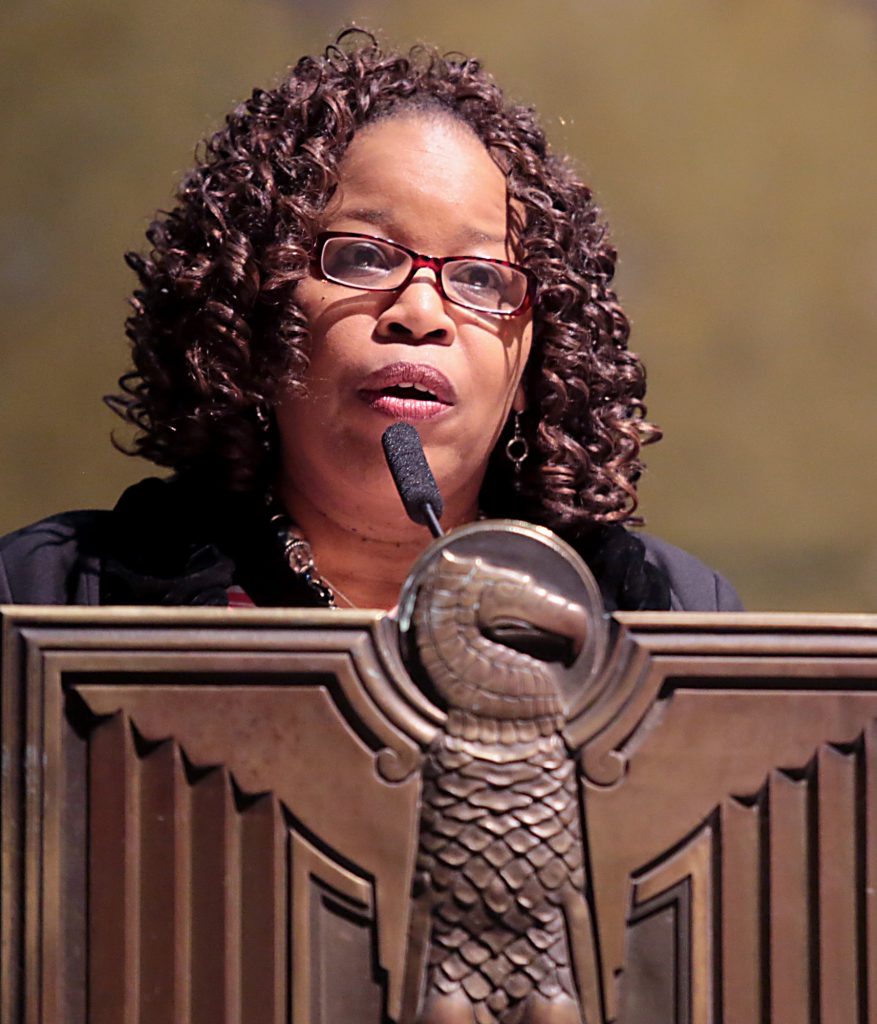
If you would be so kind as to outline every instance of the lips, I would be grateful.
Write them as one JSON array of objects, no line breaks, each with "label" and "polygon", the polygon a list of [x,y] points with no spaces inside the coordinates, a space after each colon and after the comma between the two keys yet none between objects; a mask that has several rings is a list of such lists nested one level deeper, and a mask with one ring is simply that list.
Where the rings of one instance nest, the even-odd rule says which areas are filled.
[{"label": "lips", "polygon": [[367,377],[358,388],[358,394],[372,409],[391,418],[405,420],[417,420],[430,419],[445,412],[456,403],[456,393],[454,387],[445,375],[435,368],[427,364],[397,362],[376,370]]}]

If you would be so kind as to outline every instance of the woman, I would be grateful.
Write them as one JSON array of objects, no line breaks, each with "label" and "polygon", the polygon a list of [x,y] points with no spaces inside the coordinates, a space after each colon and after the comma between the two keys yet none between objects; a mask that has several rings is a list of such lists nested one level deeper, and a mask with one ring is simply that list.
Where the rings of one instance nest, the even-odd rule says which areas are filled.
[{"label": "woman", "polygon": [[445,530],[482,516],[519,518],[546,525],[572,543],[591,564],[609,608],[735,608],[738,598],[722,579],[676,548],[633,536],[641,446],[661,436],[644,418],[644,368],[627,348],[628,322],[611,287],[616,257],[590,192],[563,159],[551,153],[532,111],[510,104],[477,62],[418,49],[406,55],[382,52],[372,38],[346,33],[319,58],[303,58],[275,90],[259,90],[227,118],[179,189],[177,207],[149,227],[150,253],[127,258],[140,279],[128,325],[135,365],[109,404],[140,431],[133,451],[176,472],[169,481],[148,480],[126,491],[113,512],[72,513],[44,521],[7,538],[0,547],[0,600],[38,603],[332,605],[390,608],[429,534],[407,519],[383,460],[380,435],[396,419],[416,423],[445,501]]}]

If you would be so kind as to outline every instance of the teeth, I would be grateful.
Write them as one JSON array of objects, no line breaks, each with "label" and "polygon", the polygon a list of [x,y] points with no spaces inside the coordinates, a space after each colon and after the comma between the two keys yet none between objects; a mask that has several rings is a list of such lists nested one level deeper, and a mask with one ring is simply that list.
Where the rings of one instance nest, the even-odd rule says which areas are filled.
[{"label": "teeth", "polygon": [[426,394],[433,395],[430,389],[422,384],[410,381],[401,381],[395,387],[407,389],[412,389]]}]

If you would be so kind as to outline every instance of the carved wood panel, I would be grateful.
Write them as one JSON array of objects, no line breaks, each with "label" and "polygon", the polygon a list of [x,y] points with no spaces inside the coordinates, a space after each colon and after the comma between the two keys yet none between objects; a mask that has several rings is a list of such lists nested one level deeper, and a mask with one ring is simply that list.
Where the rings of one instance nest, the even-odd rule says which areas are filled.
[{"label": "carved wood panel", "polygon": [[[401,1020],[411,951],[407,937],[417,832],[420,758],[442,719],[405,678],[386,623],[369,614],[103,612],[14,610],[5,617],[3,656],[3,904],[2,1019],[17,1022],[261,1021],[325,1024]],[[574,934],[585,934],[597,966],[581,995],[587,1021],[666,1024],[871,1021],[877,1013],[877,619],[831,617],[630,616],[595,690],[567,725],[566,742],[578,754],[586,884]]]},{"label": "carved wood panel", "polygon": [[288,1020],[294,1003],[296,1020],[338,1020],[341,1007],[356,1005],[358,1021],[382,1021],[382,987],[374,977],[374,898],[370,882],[341,865],[307,839],[272,793],[249,795],[241,792],[225,767],[196,768],[174,741],[146,742],[126,715],[118,712],[95,723],[88,737],[89,1019],[94,1024],[141,1020],[275,1024]]},{"label": "carved wood panel", "polygon": [[[323,632],[301,632],[272,616],[251,616],[248,630],[226,615],[201,617],[206,630],[179,629],[176,615],[157,615],[145,629],[79,637],[75,628],[20,629],[4,643],[4,751],[12,768],[4,785],[4,894],[3,1019],[109,1021],[331,1021],[353,1002],[362,1021],[381,1021],[401,999],[409,893],[397,880],[411,878],[416,831],[417,749],[385,714],[377,716],[368,687],[381,674],[370,630],[382,628],[378,616],[330,617]],[[386,706],[405,719],[390,693],[382,694]]]},{"label": "carved wood panel", "polygon": [[754,1022],[871,1021],[877,1014],[874,962],[877,919],[877,689],[874,639],[861,619],[838,619],[806,634],[804,617],[736,617],[711,637],[691,624],[705,620],[694,616],[675,633],[653,617],[627,617],[638,648],[625,663],[639,678],[616,688],[617,713],[582,747],[584,797],[608,1020],[748,1024]]}]

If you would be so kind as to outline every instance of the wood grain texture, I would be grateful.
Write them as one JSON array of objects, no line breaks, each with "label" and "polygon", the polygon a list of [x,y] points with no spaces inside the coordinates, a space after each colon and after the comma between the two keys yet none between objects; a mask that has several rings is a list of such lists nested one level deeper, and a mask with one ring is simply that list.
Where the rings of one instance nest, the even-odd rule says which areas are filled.
[{"label": "wood grain texture", "polygon": [[140,911],[140,784],[139,761],[134,752],[134,739],[127,722],[121,714],[116,714],[95,727],[90,741],[92,764],[100,768],[89,772],[90,827],[89,832],[89,1024],[136,1024],[139,1019]]},{"label": "wood grain texture", "polygon": [[860,1008],[859,1020],[864,1024],[877,1024],[877,721],[872,721],[865,730],[863,740],[864,764],[860,771],[857,797],[858,845],[857,851],[861,877],[859,908],[859,973],[863,995],[863,1004]]},{"label": "wood grain texture", "polygon": [[[154,1021],[182,1024],[187,1010],[188,971],[180,969],[187,961],[187,898],[189,835],[187,825],[185,783],[179,749],[169,740],[158,745],[140,760],[140,852],[139,925],[140,934],[139,1017],[141,1024]],[[95,763],[93,771],[100,772],[102,767]]]},{"label": "wood grain texture", "polygon": [[762,863],[760,845],[761,809],[758,803],[747,804],[732,798],[724,800],[721,809],[721,907],[722,1003],[724,1024],[760,1024],[764,1019],[764,981],[767,964],[762,935]]},{"label": "wood grain texture", "polygon": [[854,750],[844,753],[831,746],[821,746],[817,755],[815,784],[817,788],[816,821],[812,823],[818,842],[815,883],[817,891],[816,923],[818,930],[818,972],[819,1024],[848,1024],[855,1021],[860,1003],[857,905],[861,897],[856,859],[859,840],[856,816],[856,774],[861,759]]},{"label": "wood grain texture", "polygon": [[240,874],[241,918],[240,934],[241,1006],[247,1010],[247,1024],[282,1024],[286,1019],[286,999],[288,987],[288,965],[286,900],[277,897],[286,891],[286,829],[277,800],[269,793],[255,799],[240,817]]},{"label": "wood grain texture", "polygon": [[[92,719],[78,724],[88,745],[89,905],[66,918],[89,915],[88,1024],[209,1020],[282,1024],[294,1002],[289,978],[304,963],[328,964],[327,948],[352,945],[362,970],[353,984],[372,1016],[381,1003],[393,1018],[394,929],[404,937],[411,862],[394,845],[415,820],[417,779],[409,773],[394,783],[376,765],[383,741],[368,724],[403,697],[395,681],[380,699],[382,659],[367,651],[373,625],[343,619],[344,631],[299,616],[253,615],[253,630],[222,614],[155,615],[127,609],[118,617],[80,608],[15,612],[7,631],[26,656],[4,661],[5,681],[18,695],[5,698],[4,744],[21,761],[3,780],[3,808],[15,818],[4,832],[4,903],[3,983],[9,1020],[47,1024],[31,977],[40,977],[40,950],[64,935],[64,900],[81,897],[42,880],[74,877],[62,861],[76,852],[57,838],[58,811],[43,804],[78,789],[64,774],[83,770],[77,757],[45,768],[64,710],[52,687],[83,695]],[[689,1007],[708,1024],[838,1021],[877,1024],[877,908],[877,620],[625,615],[631,658],[618,660],[593,720],[576,723],[614,773],[612,786],[580,779],[601,990],[602,1023],[619,1018],[616,978],[623,978],[634,908],[676,884],[689,887],[688,927],[694,950]],[[312,1004],[336,1015],[339,992],[321,967],[311,978]],[[653,931],[678,940],[683,902],[655,911]],[[358,732],[348,694],[367,663],[370,686],[356,697],[372,709]],[[712,829],[708,856],[694,856],[685,846],[707,821]],[[333,842],[365,830],[362,864],[354,846],[341,857]],[[665,987],[662,1006],[678,1019],[686,1004]],[[308,909],[297,947],[289,945],[297,906]],[[395,857],[396,875],[371,872],[385,850]],[[382,733],[390,740],[406,718],[400,711]],[[298,870],[304,902],[294,897],[289,875]],[[290,852],[303,839],[315,852],[303,858]],[[401,739],[396,766],[412,755]],[[287,757],[283,743],[294,735],[298,749]],[[42,730],[42,715],[55,716],[53,729]],[[364,770],[361,788],[345,772]],[[301,942],[316,946],[302,962]]]},{"label": "wood grain texture", "polygon": [[810,1024],[812,987],[811,929],[812,925],[809,902],[810,860],[808,809],[808,783],[806,779],[795,779],[779,769],[770,772],[767,789],[768,823],[769,935],[770,977],[769,999],[771,1024]]}]

